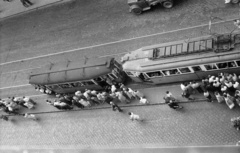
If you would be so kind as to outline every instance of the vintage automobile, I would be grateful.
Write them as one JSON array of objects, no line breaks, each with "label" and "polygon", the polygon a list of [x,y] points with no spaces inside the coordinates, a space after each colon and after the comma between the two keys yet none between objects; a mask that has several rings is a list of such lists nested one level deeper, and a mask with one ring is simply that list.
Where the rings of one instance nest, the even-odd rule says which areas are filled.
[{"label": "vintage automobile", "polygon": [[128,0],[128,4],[130,8],[130,12],[132,12],[138,15],[142,13],[142,11],[145,11],[151,9],[151,6],[156,6],[154,5],[160,4],[165,8],[172,8],[173,6],[173,0]]}]

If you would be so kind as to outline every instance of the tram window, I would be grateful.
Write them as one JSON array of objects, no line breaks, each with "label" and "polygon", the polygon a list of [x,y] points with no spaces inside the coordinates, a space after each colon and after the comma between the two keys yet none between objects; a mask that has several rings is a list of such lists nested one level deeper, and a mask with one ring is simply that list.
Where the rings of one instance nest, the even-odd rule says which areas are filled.
[{"label": "tram window", "polygon": [[76,82],[72,83],[68,83],[74,87],[79,87],[83,86],[83,84],[79,82]]},{"label": "tram window", "polygon": [[228,67],[237,67],[234,61],[230,61],[232,62],[228,62]]},{"label": "tram window", "polygon": [[154,72],[148,72],[146,73],[148,77],[152,78],[153,77],[162,77],[163,76],[160,71],[156,71]]},{"label": "tram window", "polygon": [[67,83],[65,84],[59,84],[60,87],[64,88],[68,88],[73,87],[69,84]]},{"label": "tram window", "polygon": [[212,70],[217,69],[216,65],[214,64],[206,64],[208,65],[204,65],[207,71],[208,70]]},{"label": "tram window", "polygon": [[57,85],[46,85],[46,89],[47,88],[51,90],[58,88],[60,87]]},{"label": "tram window", "polygon": [[108,74],[109,77],[113,79],[114,79],[118,78],[116,76],[112,74]]},{"label": "tram window", "polygon": [[53,86],[55,85],[47,85],[46,87],[51,90],[52,88],[53,90]]},{"label": "tram window", "polygon": [[125,71],[125,73],[129,76],[133,76],[135,75],[131,72]]},{"label": "tram window", "polygon": [[117,76],[119,76],[121,74],[119,70],[120,69],[114,68],[112,71],[113,74]]},{"label": "tram window", "polygon": [[176,69],[172,69],[168,70],[163,70],[162,72],[167,76],[172,75],[179,74],[179,71]]},{"label": "tram window", "polygon": [[183,73],[190,73],[192,71],[187,67],[182,67],[184,68],[179,68],[180,72]]},{"label": "tram window", "polygon": [[121,64],[120,64],[116,61],[114,59],[114,65],[119,69],[121,69]]},{"label": "tram window", "polygon": [[85,81],[80,83],[82,83],[82,84],[86,86],[90,85],[94,85],[95,83],[91,81]]},{"label": "tram window", "polygon": [[192,68],[195,72],[202,71],[201,67],[199,66],[192,66]]},{"label": "tram window", "polygon": [[93,80],[99,82],[99,81],[103,81],[104,80],[100,77],[96,77],[98,78],[94,78]]},{"label": "tram window", "polygon": [[236,65],[233,61],[231,62],[217,63],[218,68],[221,69],[228,68],[231,67],[229,68],[233,67],[236,67]]},{"label": "tram window", "polygon": [[237,65],[240,66],[240,61],[236,61]]}]

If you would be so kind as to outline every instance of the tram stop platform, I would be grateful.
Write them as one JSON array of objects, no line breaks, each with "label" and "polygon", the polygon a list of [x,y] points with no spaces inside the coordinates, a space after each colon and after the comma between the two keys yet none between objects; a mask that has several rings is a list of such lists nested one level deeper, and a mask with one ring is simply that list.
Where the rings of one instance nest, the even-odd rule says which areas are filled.
[{"label": "tram stop platform", "polygon": [[69,1],[71,0],[30,0],[33,4],[33,5],[28,7],[24,7],[20,0],[8,0],[10,1],[4,0],[0,0],[0,20],[6,19],[12,17],[25,13],[30,12],[28,11],[33,11],[41,8],[65,2]]},{"label": "tram stop platform", "polygon": [[[138,84],[131,84],[126,86],[129,87],[133,89],[134,90],[138,90],[143,93],[150,103],[148,104],[147,105],[165,105],[165,102],[163,98],[166,94],[166,91],[170,91],[179,103],[183,103],[202,102],[207,102],[206,98],[201,94],[197,92],[194,94],[190,96],[196,99],[194,100],[189,100],[185,98],[182,97],[182,91],[180,87],[180,84],[174,84],[157,86]],[[35,95],[34,93],[33,96],[28,96],[30,97],[35,101],[36,101],[38,105],[36,109],[32,110],[28,110],[24,109],[19,113],[24,113],[26,112],[40,114],[45,113],[49,113],[59,111],[54,107],[50,106],[44,102],[46,99],[54,101],[52,100],[56,99],[56,97],[52,95],[37,95],[37,90]],[[136,99],[135,100],[131,100],[131,102],[129,103],[122,103],[118,101],[114,101],[115,103],[124,109],[124,107],[145,106],[146,106],[146,104],[142,104],[138,102],[140,101]],[[96,105],[90,106],[92,107],[84,108],[83,110],[106,109],[110,109],[110,105],[106,103],[98,105]],[[76,106],[74,110],[75,111],[79,110]],[[14,96],[18,98],[18,95]],[[227,104],[226,107],[227,109]]]}]

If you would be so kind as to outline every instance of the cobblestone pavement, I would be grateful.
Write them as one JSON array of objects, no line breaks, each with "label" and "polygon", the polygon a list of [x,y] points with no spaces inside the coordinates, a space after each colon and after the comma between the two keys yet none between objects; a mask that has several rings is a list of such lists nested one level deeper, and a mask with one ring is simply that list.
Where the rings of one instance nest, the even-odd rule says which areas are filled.
[{"label": "cobblestone pavement", "polygon": [[[37,114],[41,121],[38,122],[26,120],[20,117],[14,117],[12,122],[0,122],[1,132],[0,146],[3,148],[11,147],[40,148],[66,148],[70,147],[79,148],[85,148],[124,147],[151,146],[156,145],[160,147],[173,146],[188,146],[231,145],[235,145],[239,139],[240,133],[231,126],[230,119],[231,117],[240,115],[238,107],[233,110],[229,110],[226,105],[222,105],[217,103],[212,103],[200,102],[198,103],[183,103],[184,109],[179,111],[172,110],[166,105],[130,107],[124,107],[124,113],[113,112],[111,109],[102,109],[87,111],[86,110],[80,111],[63,112],[55,113]],[[141,116],[145,120],[142,122],[133,122],[129,120],[127,113],[129,110]]]}]

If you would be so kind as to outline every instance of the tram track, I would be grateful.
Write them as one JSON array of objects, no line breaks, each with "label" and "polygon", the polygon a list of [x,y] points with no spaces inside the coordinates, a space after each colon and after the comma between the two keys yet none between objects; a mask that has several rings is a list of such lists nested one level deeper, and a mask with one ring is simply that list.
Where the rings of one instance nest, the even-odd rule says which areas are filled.
[{"label": "tram track", "polygon": [[[12,62],[0,63],[0,74],[11,73],[17,73],[22,71],[29,70],[40,67],[39,65],[44,65],[40,63],[42,63],[46,64],[47,63],[52,63],[53,60],[54,62],[54,63],[65,60],[72,60],[67,57],[69,55],[60,56],[62,57],[56,56],[63,53],[66,53],[64,52],[60,52],[55,54],[48,54],[41,56],[13,61]],[[111,53],[99,53],[95,51],[96,54],[92,54],[91,57],[89,56],[85,56],[85,58],[98,57],[99,58],[104,57],[117,56],[115,57],[122,55],[138,48],[134,48],[126,51],[125,49],[121,50],[116,50],[115,52]],[[181,29],[170,31],[168,31],[163,33],[159,33],[151,35],[144,36],[131,39],[131,40],[135,40],[149,37],[148,40],[159,38],[157,37],[152,38],[153,36],[158,35],[170,34],[171,32],[174,36],[173,32],[175,31],[175,32],[183,30],[187,30],[198,27],[203,27],[207,25],[207,24],[200,26],[196,26],[188,28]],[[201,29],[194,30],[194,32],[198,34],[195,35],[201,35],[199,37],[207,36],[206,32],[203,36],[201,33],[202,33]],[[213,23],[213,25],[214,25],[225,22],[228,22],[232,20],[232,19],[228,21],[224,21]],[[77,49],[75,49],[67,51],[66,52],[80,51],[79,48]],[[192,39],[189,37],[185,36],[184,40],[185,39]],[[182,38],[176,39],[176,37],[174,37],[174,40],[184,39]],[[92,48],[95,46],[90,46],[88,47],[84,47],[87,48]],[[174,41],[172,40],[173,39],[165,41],[167,42]],[[102,46],[107,44],[108,43],[104,44],[99,45],[97,46]],[[124,42],[127,40],[121,40],[123,41],[118,41],[120,42]],[[110,44],[117,43],[115,42],[111,42],[113,43],[109,43]],[[200,30],[200,32],[195,32],[198,30]],[[158,44],[156,43],[152,42],[152,44]],[[24,67],[24,69],[20,70],[22,67]],[[79,56],[82,58],[83,58],[83,56]],[[140,47],[139,48],[143,47],[143,45]],[[191,33],[190,31],[187,33]],[[196,38],[198,38],[197,37],[193,37]],[[18,67],[21,66],[21,68]],[[8,71],[11,70],[13,71]]]},{"label": "tram track", "polygon": [[[115,44],[122,43],[130,41],[135,41],[135,40],[147,38],[157,36],[174,33],[177,32],[189,30],[197,28],[201,28],[209,26],[209,23],[205,23],[205,24],[198,25],[184,28],[172,30],[164,32],[160,32],[158,33],[141,36],[137,37],[120,40],[116,41],[99,44],[90,46],[82,47],[73,49],[60,52],[48,54],[42,55],[39,56],[22,59],[17,60],[13,61],[6,62],[4,63],[0,63],[0,66],[2,66],[10,64],[24,62],[26,61],[38,59],[47,57],[59,55],[74,52],[87,50],[85,49],[91,49],[99,47],[102,47]],[[230,19],[216,22],[212,22],[211,25],[213,26],[219,24],[230,22],[231,22],[236,19],[239,19],[237,18],[234,18]]]}]

